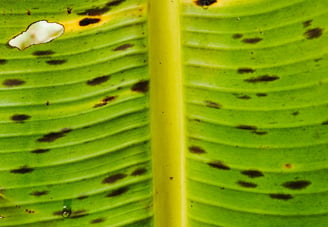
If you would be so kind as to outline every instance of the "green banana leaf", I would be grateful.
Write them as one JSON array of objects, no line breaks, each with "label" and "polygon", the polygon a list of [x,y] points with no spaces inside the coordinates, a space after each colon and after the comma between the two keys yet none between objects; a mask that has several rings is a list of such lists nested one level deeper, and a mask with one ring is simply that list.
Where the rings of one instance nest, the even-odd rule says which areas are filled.
[{"label": "green banana leaf", "polygon": [[[0,1],[0,198],[0,226],[154,226],[158,227],[201,226],[247,227],[328,226],[328,34],[328,0],[322,0],[125,0],[20,0]],[[50,30],[50,26],[46,22],[64,30]],[[45,33],[35,32],[38,25]],[[48,35],[41,41],[36,41],[43,35]]]}]

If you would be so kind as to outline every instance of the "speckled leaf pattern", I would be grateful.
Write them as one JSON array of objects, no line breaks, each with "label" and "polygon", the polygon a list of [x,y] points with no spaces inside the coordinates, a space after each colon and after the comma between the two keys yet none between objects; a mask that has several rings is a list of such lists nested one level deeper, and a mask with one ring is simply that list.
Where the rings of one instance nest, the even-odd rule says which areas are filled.
[{"label": "speckled leaf pattern", "polygon": [[[152,176],[150,152],[148,75],[147,0],[71,0],[67,1],[27,0],[19,3],[15,0],[0,1],[0,124],[0,226],[150,226],[152,221]],[[8,41],[25,30],[30,24],[42,20],[64,24],[65,30],[63,35],[52,42],[32,46],[23,51],[9,47]]]},{"label": "speckled leaf pattern", "polygon": [[238,1],[217,1],[184,1],[182,8],[182,17],[185,100],[187,112],[187,175],[188,217],[190,226],[259,227],[308,226],[328,226],[328,55],[328,0],[274,0]]}]

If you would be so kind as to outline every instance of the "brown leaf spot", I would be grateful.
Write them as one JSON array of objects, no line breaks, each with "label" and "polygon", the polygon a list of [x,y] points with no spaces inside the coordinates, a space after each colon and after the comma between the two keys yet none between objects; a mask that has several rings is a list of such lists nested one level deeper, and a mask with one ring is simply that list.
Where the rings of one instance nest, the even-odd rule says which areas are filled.
[{"label": "brown leaf spot", "polygon": [[94,219],[90,221],[90,224],[96,224],[100,223],[105,222],[106,219],[104,218],[96,218],[98,219]]},{"label": "brown leaf spot", "polygon": [[264,175],[261,171],[255,170],[245,170],[240,172],[242,173],[241,174],[248,176],[250,178],[252,178],[263,177]]},{"label": "brown leaf spot", "polygon": [[117,96],[109,96],[105,97],[105,98],[101,100],[101,102],[94,105],[93,107],[95,108],[103,106],[109,104],[107,103],[117,98]]},{"label": "brown leaf spot", "polygon": [[322,121],[321,125],[328,125],[328,120],[327,120],[323,122]]},{"label": "brown leaf spot", "polygon": [[204,7],[202,6],[209,6],[217,2],[217,0],[196,0],[195,3],[196,5]]},{"label": "brown leaf spot", "polygon": [[309,186],[311,183],[310,181],[302,180],[298,181],[289,181],[282,184],[282,186],[287,188],[289,189],[296,190],[300,190],[305,188]]},{"label": "brown leaf spot", "polygon": [[271,75],[261,75],[263,76],[253,77],[243,80],[250,83],[268,82],[271,82],[279,79],[279,77],[274,75],[270,76]]},{"label": "brown leaf spot", "polygon": [[21,86],[19,85],[25,84],[25,81],[18,79],[5,79],[7,80],[3,81],[3,85],[4,85],[8,87]]},{"label": "brown leaf spot", "polygon": [[85,18],[79,21],[79,23],[80,26],[87,26],[91,24],[94,24],[100,22],[100,18]]},{"label": "brown leaf spot", "polygon": [[256,96],[259,97],[264,97],[268,95],[265,93],[256,93]]},{"label": "brown leaf spot", "polygon": [[106,6],[110,6],[108,7],[113,6],[117,6],[126,1],[124,0],[115,0],[111,1],[110,0],[107,4],[106,2]]},{"label": "brown leaf spot", "polygon": [[79,210],[72,212],[71,216],[69,217],[73,219],[75,218],[78,218],[83,217],[88,215],[87,211],[83,209],[82,209],[80,210]]},{"label": "brown leaf spot", "polygon": [[127,175],[122,173],[118,173],[118,174],[113,175],[105,178],[102,182],[104,184],[110,184],[115,183],[115,182],[124,178],[128,176]]},{"label": "brown leaf spot", "polygon": [[248,188],[256,188],[257,186],[257,184],[251,182],[239,181],[236,183],[243,187]]},{"label": "brown leaf spot", "polygon": [[262,39],[262,38],[257,37],[255,38],[246,38],[242,39],[242,42],[250,44],[255,44],[263,40]]},{"label": "brown leaf spot", "polygon": [[3,65],[7,63],[7,60],[5,59],[0,59],[0,65]]},{"label": "brown leaf spot", "polygon": [[120,51],[125,50],[134,46],[134,44],[124,44],[120,46],[119,46],[112,50],[116,51]]},{"label": "brown leaf spot", "polygon": [[256,71],[254,69],[245,67],[246,68],[240,68],[236,71],[240,74],[253,73]]},{"label": "brown leaf spot", "polygon": [[11,173],[20,174],[24,174],[32,172],[34,169],[27,166],[23,166],[17,169],[14,169],[10,171]]},{"label": "brown leaf spot", "polygon": [[38,149],[31,151],[31,153],[38,154],[45,153],[51,150],[49,149]]},{"label": "brown leaf spot", "polygon": [[71,131],[71,129],[66,128],[64,129],[63,129],[59,132],[53,132],[49,133],[38,139],[36,140],[39,142],[52,142],[60,138],[65,136],[65,135]]},{"label": "brown leaf spot", "polygon": [[296,111],[291,114],[294,116],[295,116],[299,115],[299,111]]},{"label": "brown leaf spot", "polygon": [[233,39],[239,39],[243,37],[243,35],[238,33],[234,34],[232,36]]},{"label": "brown leaf spot", "polygon": [[238,125],[236,128],[244,130],[257,130],[257,127],[256,126],[248,125]]},{"label": "brown leaf spot", "polygon": [[109,11],[111,9],[107,6],[103,6],[105,7],[97,7],[85,10],[85,11],[78,13],[78,15],[96,16],[98,16],[103,14]]},{"label": "brown leaf spot", "polygon": [[257,135],[265,135],[269,133],[265,131],[260,131],[256,130],[251,132]]},{"label": "brown leaf spot", "polygon": [[34,56],[44,56],[53,55],[55,52],[51,50],[45,50],[41,51],[36,51],[32,53]]},{"label": "brown leaf spot", "polygon": [[90,196],[84,195],[82,195],[76,198],[79,200],[83,200],[89,197]]},{"label": "brown leaf spot", "polygon": [[279,194],[269,194],[270,197],[274,199],[285,200],[285,201],[293,198],[292,195],[288,194],[283,194],[277,193]]},{"label": "brown leaf spot", "polygon": [[304,34],[305,38],[309,40],[313,39],[318,38],[321,36],[322,36],[323,32],[323,29],[321,28],[313,28],[315,29],[310,29],[305,32]]},{"label": "brown leaf spot", "polygon": [[31,116],[24,114],[16,114],[12,116],[11,115],[11,120],[18,122],[25,122],[23,121],[27,120],[31,118]]},{"label": "brown leaf spot", "polygon": [[52,65],[60,65],[66,63],[66,60],[62,59],[58,59],[56,60],[50,60],[46,61],[47,64]]},{"label": "brown leaf spot", "polygon": [[310,26],[311,26],[313,20],[309,20],[305,21],[302,23],[304,28],[306,28]]},{"label": "brown leaf spot", "polygon": [[118,196],[127,192],[128,191],[128,187],[124,187],[114,190],[105,196],[108,197],[113,197]]},{"label": "brown leaf spot", "polygon": [[68,6],[66,10],[67,14],[71,14],[73,9],[69,7]]},{"label": "brown leaf spot", "polygon": [[218,109],[222,108],[222,106],[218,103],[212,101],[206,100],[205,99],[205,103],[207,107]]},{"label": "brown leaf spot", "polygon": [[138,82],[132,86],[131,90],[136,92],[145,93],[149,90],[149,80],[143,80]]},{"label": "brown leaf spot", "polygon": [[148,171],[144,168],[139,168],[135,170],[131,173],[131,176],[139,176],[144,174]]},{"label": "brown leaf spot", "polygon": [[206,153],[206,151],[200,147],[196,146],[190,146],[189,149],[190,153],[197,154],[202,154]]},{"label": "brown leaf spot", "polygon": [[95,86],[106,82],[110,79],[110,76],[108,75],[104,76],[102,76],[94,78],[95,79],[89,80],[88,79],[87,84],[91,86]]},{"label": "brown leaf spot", "polygon": [[220,169],[223,170],[230,170],[230,166],[229,168],[227,165],[220,161],[216,161],[208,163],[208,165],[214,168]]},{"label": "brown leaf spot", "polygon": [[46,195],[50,192],[48,191],[33,191],[35,192],[31,192],[30,195],[38,197],[45,195]]}]

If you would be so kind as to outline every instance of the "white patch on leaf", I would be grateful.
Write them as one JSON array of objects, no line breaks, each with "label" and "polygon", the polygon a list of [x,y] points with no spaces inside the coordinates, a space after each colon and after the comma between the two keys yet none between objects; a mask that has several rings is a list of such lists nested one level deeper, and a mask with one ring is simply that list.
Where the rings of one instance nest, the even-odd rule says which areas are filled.
[{"label": "white patch on leaf", "polygon": [[15,47],[21,50],[23,50],[33,45],[45,43],[49,42],[61,36],[64,32],[64,26],[58,23],[49,23],[48,21],[42,20],[43,21],[38,21],[31,24],[27,29],[27,30],[16,36],[10,40],[8,44],[12,47]]}]

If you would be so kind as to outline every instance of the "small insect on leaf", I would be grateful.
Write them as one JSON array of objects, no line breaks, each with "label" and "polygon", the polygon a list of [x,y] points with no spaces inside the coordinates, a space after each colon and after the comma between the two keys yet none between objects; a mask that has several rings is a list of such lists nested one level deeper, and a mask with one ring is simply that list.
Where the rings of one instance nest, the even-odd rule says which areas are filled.
[{"label": "small insect on leaf", "polygon": [[61,36],[64,32],[64,26],[58,23],[50,23],[47,21],[43,20],[33,23],[28,26],[27,30],[23,32],[11,39],[8,43],[11,47],[15,47],[19,49],[19,50],[23,50],[33,45],[45,43],[49,42]]}]

